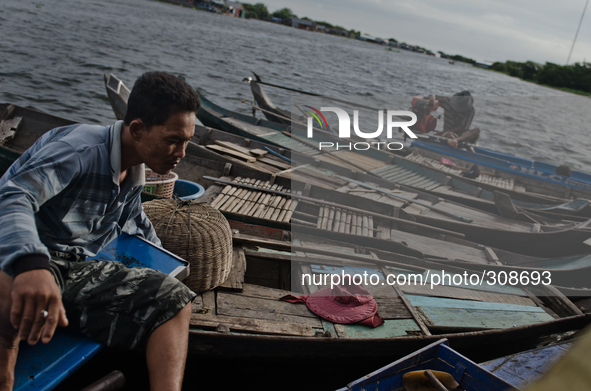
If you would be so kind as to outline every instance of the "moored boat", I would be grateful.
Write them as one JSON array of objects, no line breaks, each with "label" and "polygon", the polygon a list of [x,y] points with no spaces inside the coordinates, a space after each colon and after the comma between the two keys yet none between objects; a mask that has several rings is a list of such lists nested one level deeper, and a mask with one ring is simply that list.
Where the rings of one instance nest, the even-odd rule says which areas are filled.
[{"label": "moored boat", "polygon": [[411,142],[413,153],[429,158],[431,162],[439,162],[443,157],[452,162],[455,166],[447,166],[458,174],[474,165],[478,165],[480,172],[491,172],[498,178],[508,178],[520,183],[525,191],[565,198],[582,198],[587,199],[591,198],[591,174],[569,169],[562,171],[556,165],[519,157],[479,147],[474,147],[474,152],[463,149],[455,149],[435,141],[431,137]]},{"label": "moored boat", "polygon": [[47,114],[37,110],[25,108],[10,104],[0,104],[0,141],[0,176],[4,173],[12,163],[44,133],[54,128],[74,124],[75,122],[70,120]]},{"label": "moored boat", "polygon": [[[447,340],[443,339],[425,347],[363,377],[350,383],[339,391],[369,390],[382,391],[402,391],[408,389],[414,384],[416,388],[421,384],[424,388],[418,389],[438,389],[437,384],[443,385],[445,389],[454,389],[458,387],[463,390],[470,391],[504,391],[517,390],[512,385],[450,348]],[[448,382],[449,388],[438,380],[431,380],[425,375],[416,373],[429,370],[446,374],[439,377]]]},{"label": "moored boat", "polygon": [[[573,170],[569,177],[556,173],[556,166],[517,157],[481,148],[476,147],[474,153],[458,149],[454,149],[439,143],[440,138],[419,135],[420,140],[412,142],[413,151],[410,155],[406,154],[403,159],[418,163],[425,167],[434,168],[462,182],[470,183],[489,192],[496,190],[510,193],[512,198],[517,201],[521,201],[526,204],[532,200],[529,196],[537,196],[550,201],[554,198],[564,199],[563,213],[579,213],[576,209],[583,208],[588,209],[591,196],[591,175]],[[278,108],[274,105],[256,81],[251,81],[250,85],[256,102],[263,109],[266,116],[272,121],[275,114],[281,113],[285,115],[286,111]],[[465,171],[471,168],[474,164],[478,164],[480,168],[480,175],[470,181],[461,176]],[[458,164],[454,166],[439,162],[442,156]],[[530,205],[531,208],[543,212],[547,207]],[[484,193],[479,198],[493,199],[490,194]],[[579,198],[573,203],[567,203],[566,199]],[[457,197],[457,194],[449,193],[448,197]]]},{"label": "moored boat", "polygon": [[564,357],[572,346],[575,340],[565,340],[545,346],[509,355],[485,362],[480,364],[481,367],[489,371],[514,386],[515,388],[524,389],[540,378],[544,374],[563,357]]}]

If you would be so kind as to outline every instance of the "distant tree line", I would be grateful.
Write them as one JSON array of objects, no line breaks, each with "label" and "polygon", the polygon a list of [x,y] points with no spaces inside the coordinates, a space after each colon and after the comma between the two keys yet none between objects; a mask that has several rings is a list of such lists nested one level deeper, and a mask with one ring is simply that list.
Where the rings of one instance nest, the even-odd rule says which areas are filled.
[{"label": "distant tree line", "polygon": [[441,58],[450,59],[455,61],[459,61],[475,65],[477,61],[473,59],[462,56],[457,54],[455,55],[450,55],[440,51],[437,52],[440,54]]},{"label": "distant tree line", "polygon": [[[250,18],[264,20],[270,20],[273,18],[278,18],[284,21],[289,19],[292,17],[297,17],[290,8],[283,8],[271,13],[269,11],[267,7],[264,3],[248,4],[250,3],[241,3],[246,11],[246,18]],[[343,30],[354,35],[360,35],[361,31],[348,30],[340,26],[331,24],[323,21],[315,21],[307,17],[300,18],[313,21],[320,25],[338,30]]]},{"label": "distant tree line", "polygon": [[518,62],[508,61],[504,63],[498,62],[492,64],[491,69],[526,80],[549,86],[586,92],[591,94],[591,65],[586,63],[576,63],[572,65],[560,65],[547,62],[543,65],[531,61],[523,62]]}]

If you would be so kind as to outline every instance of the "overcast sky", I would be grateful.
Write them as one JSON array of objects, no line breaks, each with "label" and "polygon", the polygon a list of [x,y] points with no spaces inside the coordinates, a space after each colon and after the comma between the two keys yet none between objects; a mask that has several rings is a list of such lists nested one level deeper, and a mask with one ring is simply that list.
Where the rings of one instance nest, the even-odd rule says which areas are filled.
[{"label": "overcast sky", "polygon": [[[566,63],[568,56],[586,0],[422,0],[263,0],[270,12],[287,6],[299,17],[306,16],[314,20],[320,20],[382,38],[394,38],[401,42],[422,46],[435,52],[440,51],[450,54],[460,54],[477,60],[502,61],[506,60]],[[570,62],[591,61],[591,5],[586,11]]]}]

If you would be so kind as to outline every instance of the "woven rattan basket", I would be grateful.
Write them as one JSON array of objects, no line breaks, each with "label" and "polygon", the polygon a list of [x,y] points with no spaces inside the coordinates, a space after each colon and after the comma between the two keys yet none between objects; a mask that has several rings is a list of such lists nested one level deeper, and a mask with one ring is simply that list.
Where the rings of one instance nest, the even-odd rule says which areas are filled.
[{"label": "woven rattan basket", "polygon": [[158,174],[150,169],[146,168],[145,171],[145,184],[142,191],[159,197],[168,198],[172,198],[174,189],[175,183],[178,178],[178,175],[172,171],[168,174],[162,175]]},{"label": "woven rattan basket", "polygon": [[201,292],[212,289],[222,284],[228,277],[232,264],[232,234],[231,229],[225,217],[217,210],[206,204],[188,200],[161,199],[143,203],[144,211],[154,226],[157,235],[160,239],[164,248],[185,259],[190,262],[190,274],[184,282],[190,289],[196,292]]}]

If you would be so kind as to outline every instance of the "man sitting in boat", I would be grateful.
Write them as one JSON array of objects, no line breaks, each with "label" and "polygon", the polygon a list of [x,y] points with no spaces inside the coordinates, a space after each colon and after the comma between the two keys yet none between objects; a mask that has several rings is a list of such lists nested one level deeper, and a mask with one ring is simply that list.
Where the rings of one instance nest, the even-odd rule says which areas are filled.
[{"label": "man sitting in boat", "polygon": [[442,131],[435,131],[435,134],[441,136],[448,138],[447,143],[451,148],[457,148],[461,142],[474,143],[478,140],[480,132],[479,128],[469,129],[475,113],[473,105],[473,98],[469,91],[462,91],[450,97],[431,95],[429,97],[429,107],[437,108],[437,104],[444,109],[444,122]]},{"label": "man sitting in boat", "polygon": [[160,241],[142,209],[140,195],[144,181],[144,164],[159,174],[168,174],[184,156],[186,146],[194,133],[195,114],[200,104],[198,95],[187,83],[167,73],[151,72],[143,75],[137,80],[131,93],[125,120],[106,127],[78,124],[54,129],[44,135],[15,162],[0,180],[0,368],[0,390],[11,390],[14,382],[14,369],[20,339],[32,344],[49,342],[58,324],[80,331],[102,344],[131,349],[145,349],[151,390],[180,390],[186,357],[191,306],[195,294],[175,278],[148,268],[128,268],[117,262],[84,261],[86,257],[94,255],[123,231],[160,245]]}]

